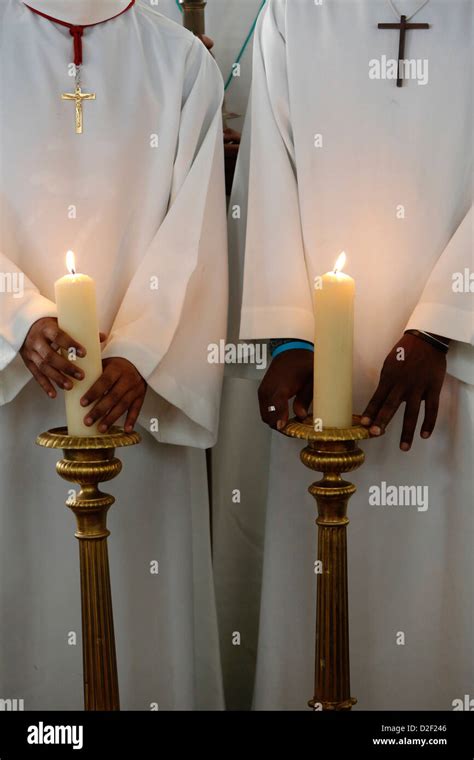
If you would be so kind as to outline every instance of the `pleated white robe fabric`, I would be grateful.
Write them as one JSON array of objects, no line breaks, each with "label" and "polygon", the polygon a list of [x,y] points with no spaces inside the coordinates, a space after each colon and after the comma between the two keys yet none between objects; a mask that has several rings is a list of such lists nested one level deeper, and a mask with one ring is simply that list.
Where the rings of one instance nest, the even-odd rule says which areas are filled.
[{"label": "pleated white robe fabric", "polygon": [[[253,36],[249,41],[237,68],[235,64],[261,5],[261,0],[208,0],[205,11],[206,34],[215,41],[212,51],[226,83],[233,71],[234,75],[227,88],[225,99],[225,111],[236,115],[227,122],[232,129],[241,130],[246,112],[251,80]],[[158,0],[157,11],[182,24],[182,14],[175,0]]]},{"label": "pleated white robe fabric", "polygon": [[[471,293],[453,291],[453,274],[472,269],[472,199],[471,2],[431,0],[413,21],[430,23],[430,29],[407,33],[406,57],[429,60],[429,81],[424,86],[411,79],[398,89],[393,79],[369,79],[369,60],[396,57],[399,32],[377,30],[377,22],[396,21],[388,3],[372,0],[336,0],[320,4],[298,0],[270,0],[257,28],[254,56],[245,268],[241,328],[241,339],[285,337],[313,340],[312,278],[331,269],[340,251],[347,251],[347,270],[356,280],[354,411],[362,411],[376,387],[383,360],[407,326],[445,335],[453,340],[436,430],[429,442],[416,439],[409,455],[398,450],[403,410],[398,412],[384,438],[364,443],[367,463],[349,478],[359,487],[349,506],[349,571],[352,689],[360,709],[452,709],[452,701],[470,692],[473,678],[473,589],[472,434],[474,393],[472,385],[473,333]],[[253,702],[255,709],[303,709],[313,693],[316,537],[314,500],[305,492],[313,476],[299,461],[300,444],[273,432],[269,468],[258,641]],[[415,506],[370,506],[368,488],[382,484],[428,486],[428,510],[421,511]],[[408,17],[420,4],[398,0],[397,8]],[[247,615],[244,606],[233,610],[235,622]]]},{"label": "pleated white robe fabric", "polygon": [[[95,277],[101,330],[109,335],[103,356],[123,356],[134,362],[150,387],[139,421],[142,445],[122,452],[124,472],[106,488],[118,498],[109,515],[109,546],[122,709],[223,709],[223,699],[210,547],[208,490],[204,451],[216,438],[223,367],[207,362],[208,346],[226,336],[227,270],[222,142],[222,80],[215,63],[200,41],[141,1],[122,16],[84,31],[83,90],[96,92],[97,100],[84,104],[84,134],[74,134],[74,107],[59,97],[75,83],[68,74],[73,42],[68,30],[34,14],[19,0],[0,0],[0,242],[2,283],[24,283],[22,296],[4,287],[0,296],[0,429],[1,697],[24,698],[25,709],[74,709],[82,706],[79,571],[73,517],[64,506],[68,486],[54,473],[55,454],[34,446],[37,434],[65,422],[62,398],[50,401],[31,379],[18,353],[30,325],[41,316],[54,316],[53,284],[65,272],[65,250],[74,249],[79,269]],[[127,6],[128,2],[55,0],[33,4],[44,12],[75,24],[99,22]],[[151,419],[158,419],[159,431],[150,433]],[[150,573],[153,562],[158,562],[159,574]]]}]

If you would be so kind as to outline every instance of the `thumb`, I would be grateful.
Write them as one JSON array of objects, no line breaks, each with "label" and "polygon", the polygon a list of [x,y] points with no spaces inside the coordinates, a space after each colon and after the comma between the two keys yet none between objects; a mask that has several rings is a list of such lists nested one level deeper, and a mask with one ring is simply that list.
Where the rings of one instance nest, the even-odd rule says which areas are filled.
[{"label": "thumb", "polygon": [[293,408],[296,416],[302,420],[308,416],[310,404],[311,404],[313,396],[313,388],[312,381],[309,381],[297,394],[294,401]]}]

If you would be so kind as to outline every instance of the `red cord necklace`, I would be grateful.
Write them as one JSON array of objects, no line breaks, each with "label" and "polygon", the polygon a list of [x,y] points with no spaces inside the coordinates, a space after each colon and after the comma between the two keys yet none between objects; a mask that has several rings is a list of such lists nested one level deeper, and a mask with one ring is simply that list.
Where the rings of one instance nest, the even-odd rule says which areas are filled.
[{"label": "red cord necklace", "polygon": [[74,93],[61,93],[61,100],[75,101],[75,128],[76,134],[82,134],[83,130],[83,100],[96,100],[96,93],[83,92],[81,88],[81,72],[83,60],[82,37],[85,29],[96,26],[116,18],[129,10],[135,4],[135,0],[131,0],[128,6],[124,9],[110,18],[91,24],[76,25],[57,19],[38,10],[24,3],[27,8],[34,13],[58,25],[68,28],[73,39],[74,64],[75,88]]}]

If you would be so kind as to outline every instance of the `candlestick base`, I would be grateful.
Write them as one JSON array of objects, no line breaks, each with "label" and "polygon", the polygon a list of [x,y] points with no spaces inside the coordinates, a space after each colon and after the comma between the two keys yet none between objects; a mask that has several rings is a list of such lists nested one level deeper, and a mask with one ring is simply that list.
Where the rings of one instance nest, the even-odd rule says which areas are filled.
[{"label": "candlestick base", "polygon": [[341,474],[355,470],[362,465],[366,456],[357,443],[370,438],[368,429],[360,425],[360,416],[353,416],[353,426],[345,429],[331,428],[320,431],[315,430],[311,416],[302,422],[295,419],[290,420],[282,432],[289,437],[305,440],[307,444],[299,456],[306,467],[323,473],[323,478],[309,486],[309,492],[317,499],[318,551],[317,558],[321,563],[321,571],[317,577],[315,672],[314,697],[307,703],[313,710],[334,711],[350,710],[357,700],[350,695],[349,631],[348,602],[347,547],[346,528],[348,524],[347,511],[349,498],[355,493],[356,487],[351,483],[342,479]]},{"label": "candlestick base", "polygon": [[116,448],[138,444],[141,440],[138,433],[126,433],[118,428],[112,428],[108,434],[88,437],[68,436],[66,428],[57,428],[39,435],[35,443],[46,448],[63,449],[64,458],[57,462],[56,469],[61,478],[81,486],[79,493],[67,499],[66,504],[75,514],[77,525],[75,535],[79,540],[80,559],[84,684],[84,702],[85,710],[111,711],[120,709],[112,604],[107,544],[107,537],[111,534],[106,526],[107,511],[114,502],[114,497],[99,491],[98,484],[116,478],[122,468],[122,463],[114,456]]}]

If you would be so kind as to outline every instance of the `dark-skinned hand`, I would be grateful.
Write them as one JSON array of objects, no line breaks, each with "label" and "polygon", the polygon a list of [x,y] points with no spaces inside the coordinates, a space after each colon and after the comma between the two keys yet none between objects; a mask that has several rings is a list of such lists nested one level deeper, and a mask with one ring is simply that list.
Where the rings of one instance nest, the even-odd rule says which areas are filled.
[{"label": "dark-skinned hand", "polygon": [[57,394],[53,383],[61,389],[70,390],[73,386],[72,378],[83,380],[84,374],[74,361],[70,361],[59,353],[59,348],[67,351],[72,348],[76,351],[78,357],[86,356],[86,350],[80,344],[59,328],[57,318],[47,317],[38,320],[31,326],[19,352],[25,364],[37,382],[50,398],[55,398]]},{"label": "dark-skinned hand", "polygon": [[[303,419],[307,416],[313,393],[313,366],[314,356],[313,352],[306,349],[290,349],[279,354],[273,359],[259,387],[258,394],[261,419],[273,429],[281,430],[289,420],[289,400],[295,397],[293,405],[294,413],[299,419]],[[275,407],[275,411],[269,411],[269,407]]]},{"label": "dark-skinned hand", "polygon": [[[40,386],[50,398],[56,398],[57,394],[53,382],[60,388],[66,390],[71,390],[73,386],[71,377],[81,381],[84,377],[84,373],[73,361],[66,359],[60,352],[60,348],[68,352],[72,349],[76,350],[77,357],[84,357],[87,353],[85,348],[59,328],[57,318],[47,317],[36,320],[30,328],[19,352],[26,366]],[[101,342],[105,341],[107,335],[99,333]]]},{"label": "dark-skinned hand", "polygon": [[[430,438],[435,426],[438,412],[439,399],[446,372],[446,355],[422,339],[411,334],[405,334],[393,348],[386,358],[382,369],[378,386],[362,416],[362,424],[370,429],[370,433],[375,436],[381,435],[402,403],[406,403],[400,443],[401,451],[407,451],[411,448],[422,401],[424,401],[424,418],[420,433],[422,439]],[[397,358],[400,354],[399,348],[404,348],[404,359]]]},{"label": "dark-skinned hand", "polygon": [[99,431],[106,432],[126,412],[125,432],[131,432],[137,420],[144,401],[147,389],[147,384],[134,365],[126,359],[118,357],[113,357],[103,360],[103,374],[81,398],[81,403],[84,407],[95,404],[87,413],[84,423],[89,426],[100,420]]},{"label": "dark-skinned hand", "polygon": [[213,49],[214,45],[215,44],[213,39],[205,35],[198,35],[200,40],[201,40],[209,52]]},{"label": "dark-skinned hand", "polygon": [[233,156],[237,157],[239,151],[241,140],[241,133],[226,126],[223,133],[224,137],[224,144],[226,158],[228,156]]}]

